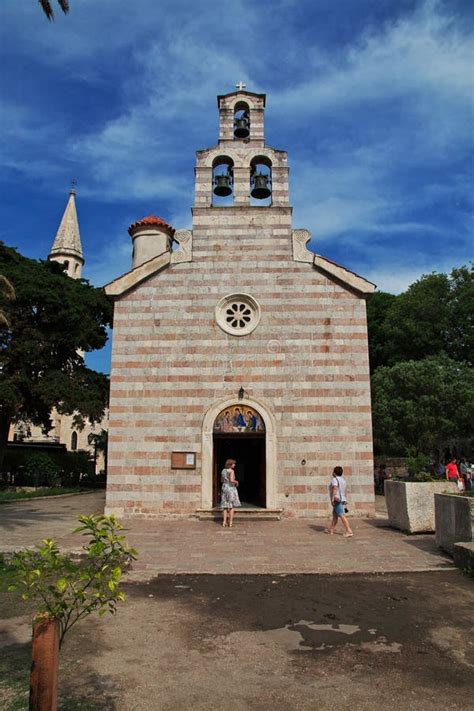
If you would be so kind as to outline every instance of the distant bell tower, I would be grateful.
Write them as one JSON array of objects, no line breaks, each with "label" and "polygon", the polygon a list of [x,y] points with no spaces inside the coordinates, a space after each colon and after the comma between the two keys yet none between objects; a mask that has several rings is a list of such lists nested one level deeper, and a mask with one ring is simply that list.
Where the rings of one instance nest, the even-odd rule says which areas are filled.
[{"label": "distant bell tower", "polygon": [[237,91],[218,96],[219,122],[219,138],[217,146],[197,152],[196,173],[196,189],[195,208],[220,207],[253,207],[258,208],[289,207],[288,196],[288,175],[287,152],[271,148],[265,144],[264,125],[265,95],[246,91],[244,83],[240,82],[236,85]]},{"label": "distant bell tower", "polygon": [[82,268],[84,261],[79,229],[75,200],[76,191],[74,185],[70,191],[68,202],[66,207],[50,253],[47,259],[63,264],[68,275],[72,278],[76,279],[81,277]]}]

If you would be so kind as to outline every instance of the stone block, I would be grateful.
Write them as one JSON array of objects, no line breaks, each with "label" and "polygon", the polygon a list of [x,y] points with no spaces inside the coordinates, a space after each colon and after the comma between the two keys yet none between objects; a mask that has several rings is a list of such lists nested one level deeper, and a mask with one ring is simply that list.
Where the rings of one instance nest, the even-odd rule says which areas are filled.
[{"label": "stone block", "polygon": [[[439,493],[435,497],[436,545],[452,555],[454,550],[454,545],[458,543],[470,543],[473,541],[474,521],[474,498],[455,494],[443,494]],[[454,487],[458,486],[454,483]]]},{"label": "stone block", "polygon": [[435,532],[435,510],[434,495],[445,492],[453,492],[458,488],[456,483],[446,481],[424,482],[407,482],[386,480],[384,488],[389,524],[393,527],[408,533]]}]

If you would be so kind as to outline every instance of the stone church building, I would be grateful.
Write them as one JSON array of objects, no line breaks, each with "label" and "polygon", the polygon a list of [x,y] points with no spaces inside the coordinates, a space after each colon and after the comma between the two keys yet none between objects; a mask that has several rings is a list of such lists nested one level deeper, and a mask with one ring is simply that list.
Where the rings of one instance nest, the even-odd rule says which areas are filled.
[{"label": "stone church building", "polygon": [[267,146],[264,135],[265,95],[246,91],[240,83],[237,91],[218,97],[219,139],[216,146],[197,152],[192,230],[178,230],[155,215],[138,221],[129,228],[133,244],[132,269],[105,287],[115,301],[110,400],[107,511],[123,517],[204,514],[219,504],[220,472],[227,457],[237,459],[236,472],[243,507],[263,510],[269,514],[304,517],[329,515],[328,482],[334,465],[342,465],[347,475],[352,513],[365,516],[374,512],[372,434],[366,311],[366,297],[376,287],[348,269],[306,249],[311,232],[293,228],[289,197],[287,152]]}]

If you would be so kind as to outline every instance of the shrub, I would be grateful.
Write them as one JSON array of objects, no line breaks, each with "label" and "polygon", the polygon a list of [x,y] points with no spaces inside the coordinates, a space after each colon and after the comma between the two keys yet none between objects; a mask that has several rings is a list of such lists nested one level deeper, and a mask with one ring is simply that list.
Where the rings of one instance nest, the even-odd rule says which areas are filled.
[{"label": "shrub", "polygon": [[67,452],[63,454],[61,461],[61,484],[64,486],[77,486],[85,480],[94,475],[94,465],[92,457],[87,451],[80,450],[73,452]]},{"label": "shrub", "polygon": [[52,458],[48,455],[42,452],[33,452],[25,455],[24,468],[21,478],[24,485],[33,486],[46,486],[51,487],[60,485],[61,481],[59,464]]},{"label": "shrub", "polygon": [[433,481],[435,480],[431,473],[426,471],[419,471],[413,475],[416,482],[426,482]]},{"label": "shrub", "polygon": [[414,477],[419,481],[428,481],[433,478],[429,470],[431,460],[429,456],[421,453],[412,452],[407,459],[406,465],[407,465],[408,474]]}]

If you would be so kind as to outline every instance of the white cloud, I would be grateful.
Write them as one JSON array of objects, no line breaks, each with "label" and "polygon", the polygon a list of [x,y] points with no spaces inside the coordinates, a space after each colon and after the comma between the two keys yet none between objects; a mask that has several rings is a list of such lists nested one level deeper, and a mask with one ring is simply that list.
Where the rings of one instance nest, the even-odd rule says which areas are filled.
[{"label": "white cloud", "polygon": [[[356,104],[414,96],[422,114],[427,108],[431,114],[433,108],[432,99],[448,98],[464,105],[469,103],[472,90],[472,38],[449,11],[453,6],[438,2],[426,1],[412,14],[403,17],[376,30],[372,26],[345,54],[333,55],[322,68],[319,54],[316,69],[310,80],[283,91],[277,97],[280,106],[285,106],[291,111],[304,111],[321,112],[335,106],[344,107]],[[427,94],[430,100],[427,106],[422,101]]]},{"label": "white cloud", "polygon": [[[111,72],[116,94],[112,107],[93,123],[67,134],[60,117],[48,124],[37,117],[34,106],[10,106],[2,124],[9,133],[10,146],[5,165],[30,178],[62,182],[61,171],[79,177],[81,195],[112,206],[120,202],[135,203],[138,211],[129,222],[152,211],[163,215],[177,227],[189,227],[193,190],[194,149],[214,144],[217,136],[216,94],[233,90],[233,82],[242,79],[252,91],[266,91],[270,85],[291,87],[272,90],[269,112],[281,148],[290,148],[291,192],[295,225],[312,229],[317,249],[339,243],[374,261],[372,238],[387,239],[378,256],[380,265],[397,253],[392,235],[441,235],[445,225],[431,212],[434,204],[450,205],[465,233],[456,237],[458,245],[472,228],[466,210],[472,179],[454,164],[471,149],[472,33],[455,16],[455,3],[431,1],[415,4],[415,9],[383,24],[373,25],[349,44],[321,47],[302,41],[291,25],[285,28],[285,45],[296,47],[294,56],[280,45],[280,36],[269,33],[265,11],[250,2],[235,0],[220,3],[200,2],[191,8],[187,0],[158,5],[150,0],[137,0],[132,4],[115,0],[80,0],[65,19],[58,13],[56,23],[49,25],[31,2],[6,18],[5,35],[13,38],[23,53],[33,56],[53,75],[60,68],[64,78],[83,79],[87,86],[106,85]],[[129,269],[131,248],[125,227],[85,270],[95,284],[104,283]],[[430,270],[429,259],[413,253],[399,263],[400,274]],[[406,283],[390,269],[375,273],[374,280],[389,279],[392,285]],[[275,64],[258,65],[261,54],[275,49]],[[293,66],[279,68],[280,49]],[[121,71],[113,73],[114,62],[120,63]]]},{"label": "white cloud", "polygon": [[[276,99],[279,112],[283,111],[282,124],[300,120],[303,133],[317,121],[317,143],[313,150],[302,147],[292,161],[291,193],[295,222],[312,230],[319,240],[329,242],[336,237],[350,243],[350,232],[359,242],[375,235],[413,233],[442,234],[446,226],[437,222],[436,208],[451,204],[460,224],[472,198],[472,171],[466,175],[455,162],[472,155],[472,36],[450,12],[452,5],[429,1],[423,4],[412,14],[367,32],[344,54],[332,57],[333,62],[322,62],[319,55],[311,79],[280,92]],[[329,130],[338,121],[339,128],[334,139]],[[466,233],[470,226],[467,218]]]}]

